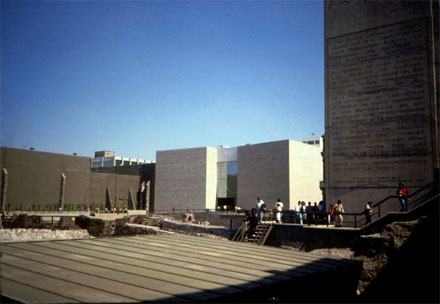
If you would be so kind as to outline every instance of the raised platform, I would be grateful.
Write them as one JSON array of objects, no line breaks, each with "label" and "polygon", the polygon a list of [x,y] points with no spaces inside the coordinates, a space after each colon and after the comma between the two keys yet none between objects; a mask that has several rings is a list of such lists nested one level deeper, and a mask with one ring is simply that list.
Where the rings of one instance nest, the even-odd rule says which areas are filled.
[{"label": "raised platform", "polygon": [[[355,291],[359,262],[345,259],[332,259],[291,250],[177,234],[168,234],[82,240],[48,241],[2,244],[0,248],[2,254],[1,261],[1,273],[2,301],[13,300],[25,303],[67,303],[83,302],[94,303],[101,302],[110,303],[152,301],[170,302],[243,301],[259,302],[272,297],[292,298],[307,297],[327,299],[328,293],[323,286],[332,285],[334,281],[341,285],[339,297],[350,297]],[[307,285],[310,291],[315,290],[313,294],[307,293]]]}]

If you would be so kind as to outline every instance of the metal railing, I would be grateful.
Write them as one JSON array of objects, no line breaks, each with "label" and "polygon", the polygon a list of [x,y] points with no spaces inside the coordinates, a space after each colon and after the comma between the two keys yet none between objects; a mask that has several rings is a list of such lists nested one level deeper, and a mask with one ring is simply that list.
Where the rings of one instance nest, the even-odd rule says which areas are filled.
[{"label": "metal railing", "polygon": [[239,228],[237,230],[232,239],[232,241],[243,242],[245,238],[245,234],[247,233],[248,228],[248,224],[247,222],[243,222]]},{"label": "metal railing", "polygon": [[164,214],[185,213],[209,213],[207,212],[216,213],[231,215],[237,214],[242,215],[246,214],[247,210],[241,209],[236,211],[234,210],[213,209],[204,209],[180,208],[182,209],[172,208],[174,209],[170,209],[154,210],[153,213],[156,214]]},{"label": "metal railing", "polygon": [[[374,204],[373,205],[373,210],[377,210],[377,212],[373,212],[372,217],[372,221],[373,219],[373,215],[378,217],[377,218],[377,219],[381,218],[383,215],[381,211],[381,206],[385,203],[391,199],[397,199],[400,197],[396,195],[391,195]],[[430,188],[434,185],[434,181],[420,188],[409,196],[410,199],[414,197],[423,191]],[[364,212],[359,213],[355,214],[355,228],[357,228],[357,217],[361,217],[365,218],[365,216]],[[407,200],[407,210],[410,206],[414,206],[416,203],[420,203],[420,201],[416,200],[409,202],[409,200]],[[431,195],[434,196],[436,195]]]},{"label": "metal railing", "polygon": [[[329,226],[332,222],[332,215],[328,212],[319,212],[315,211],[309,212],[298,212],[291,210],[283,211],[282,220],[283,223],[295,223],[300,224],[300,215],[303,215],[303,225],[324,225]],[[366,220],[365,212],[342,213],[344,227],[351,227],[356,228],[363,226],[361,222]],[[396,195],[391,195],[381,200],[373,205],[373,210],[376,210],[371,215],[371,222],[372,222],[384,216],[381,206],[392,199],[397,199],[400,197]],[[421,197],[407,203],[407,207],[416,207],[415,205],[431,199],[426,197]],[[413,198],[423,191],[432,187],[434,183],[429,183],[416,191],[408,197]],[[439,194],[432,196],[430,198],[435,198]]]}]

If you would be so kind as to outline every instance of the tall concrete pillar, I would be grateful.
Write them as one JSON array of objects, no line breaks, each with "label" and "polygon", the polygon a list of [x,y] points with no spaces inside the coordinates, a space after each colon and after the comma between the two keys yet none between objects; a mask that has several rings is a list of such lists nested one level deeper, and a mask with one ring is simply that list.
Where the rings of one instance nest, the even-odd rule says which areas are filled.
[{"label": "tall concrete pillar", "polygon": [[149,180],[146,184],[146,192],[147,190],[146,197],[146,211],[149,212],[150,210],[150,193],[151,183]]},{"label": "tall concrete pillar", "polygon": [[[435,174],[440,168],[440,154],[438,98],[439,42],[439,1],[432,0],[424,1],[345,1],[329,0],[324,2],[325,30],[325,151],[325,186],[327,201],[334,204],[338,199],[342,200],[346,212],[360,212],[367,201],[377,202],[395,193],[399,182],[403,182],[413,192],[436,181]],[[386,204],[390,211],[398,211],[399,203]]]},{"label": "tall concrete pillar", "polygon": [[6,206],[6,202],[8,185],[8,170],[5,168],[3,168],[2,173],[2,179],[1,198],[1,210],[5,210]]},{"label": "tall concrete pillar", "polygon": [[61,173],[60,191],[59,200],[59,207],[62,209],[60,210],[64,210],[64,204],[65,194],[66,176],[64,173]]},{"label": "tall concrete pillar", "polygon": [[136,205],[134,201],[133,192],[132,194],[132,190],[130,187],[129,192],[129,196],[128,209],[136,210]]},{"label": "tall concrete pillar", "polygon": [[109,187],[106,187],[106,199],[105,208],[110,209],[108,210],[112,210],[113,208],[113,203],[112,201]]}]

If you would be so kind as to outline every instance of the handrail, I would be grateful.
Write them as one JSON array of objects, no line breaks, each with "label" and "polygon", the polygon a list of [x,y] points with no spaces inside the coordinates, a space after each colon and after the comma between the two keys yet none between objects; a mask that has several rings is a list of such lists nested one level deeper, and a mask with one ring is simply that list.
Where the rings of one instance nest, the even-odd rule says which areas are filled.
[{"label": "handrail", "polygon": [[273,225],[269,224],[265,231],[264,230],[264,235],[262,235],[262,237],[258,244],[260,245],[264,245],[269,235],[273,228]]},{"label": "handrail", "polygon": [[237,210],[238,211],[233,210],[215,209],[207,209],[209,208],[203,209],[196,209],[186,208],[178,209],[174,208],[176,209],[169,209],[155,210],[151,213],[160,214],[167,214],[188,213],[205,213],[210,212],[222,214],[233,215],[241,215],[245,214],[247,210],[243,209]]},{"label": "handrail", "polygon": [[[409,196],[410,198],[414,196],[424,190],[430,187],[435,183],[433,182],[430,183],[422,187],[413,193]],[[390,196],[389,196],[373,205],[373,207],[374,207],[378,206],[382,204],[386,201],[392,198],[397,198],[400,196],[394,195]]]},{"label": "handrail", "polygon": [[[303,224],[316,224],[320,222],[325,222],[326,225],[329,226],[329,222],[328,218],[330,215],[328,211],[324,211],[298,212],[294,210],[283,210],[283,223],[289,222],[290,219],[297,223],[297,219],[296,215],[303,214],[307,215],[307,219]],[[363,211],[361,212],[351,212],[349,213],[345,212],[341,215],[348,216],[355,219],[352,221],[344,221],[344,223],[351,223],[356,228],[360,227],[359,222],[365,219],[365,215]],[[381,210],[381,206],[390,199],[394,199],[400,197],[396,195],[390,195],[383,199],[373,205],[373,210],[377,211],[370,215],[373,217],[377,216],[377,219],[382,217]],[[426,185],[425,185],[418,189],[409,196],[411,198],[417,195],[423,191],[433,186],[435,182],[432,182]],[[418,198],[410,203],[413,204],[422,198]]]},{"label": "handrail", "polygon": [[234,235],[232,239],[232,241],[242,241],[247,230],[247,223],[245,222],[244,221]]},{"label": "handrail", "polygon": [[[398,198],[400,197],[396,195],[392,195],[383,199],[375,204],[373,204],[373,209],[377,207],[378,212],[374,214],[378,214],[378,218],[381,218],[381,208],[380,210],[381,205],[390,199],[394,198]],[[409,199],[410,198],[418,194],[424,190],[434,185],[434,182],[432,182],[420,188],[416,191],[409,195]],[[355,227],[357,227],[357,216],[355,216]],[[364,212],[361,212],[356,215],[360,216],[364,215]],[[408,203],[407,207],[409,205]]]}]

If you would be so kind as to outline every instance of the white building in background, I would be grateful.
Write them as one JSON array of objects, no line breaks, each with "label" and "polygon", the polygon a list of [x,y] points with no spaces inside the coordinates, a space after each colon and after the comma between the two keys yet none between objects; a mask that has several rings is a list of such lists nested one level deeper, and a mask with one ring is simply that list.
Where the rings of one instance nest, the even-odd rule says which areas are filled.
[{"label": "white building in background", "polygon": [[323,178],[323,166],[320,146],[308,145],[292,140],[281,141],[234,147],[208,147],[161,151],[156,152],[155,205],[155,210],[176,209],[212,209],[225,206],[230,209],[237,206],[243,209],[253,209],[257,197],[261,197],[270,208],[280,198],[286,209],[293,209],[299,200],[306,201],[318,202],[323,198],[319,185]]},{"label": "white building in background", "polygon": [[128,166],[142,164],[148,164],[153,162],[149,160],[145,160],[137,158],[132,158],[117,156],[116,157],[115,152],[107,151],[96,151],[95,156],[92,160],[91,168],[96,168],[109,167]]},{"label": "white building in background", "polygon": [[316,146],[321,148],[321,152],[323,149],[323,137],[312,137],[310,138],[303,138],[301,142],[306,144]]}]

